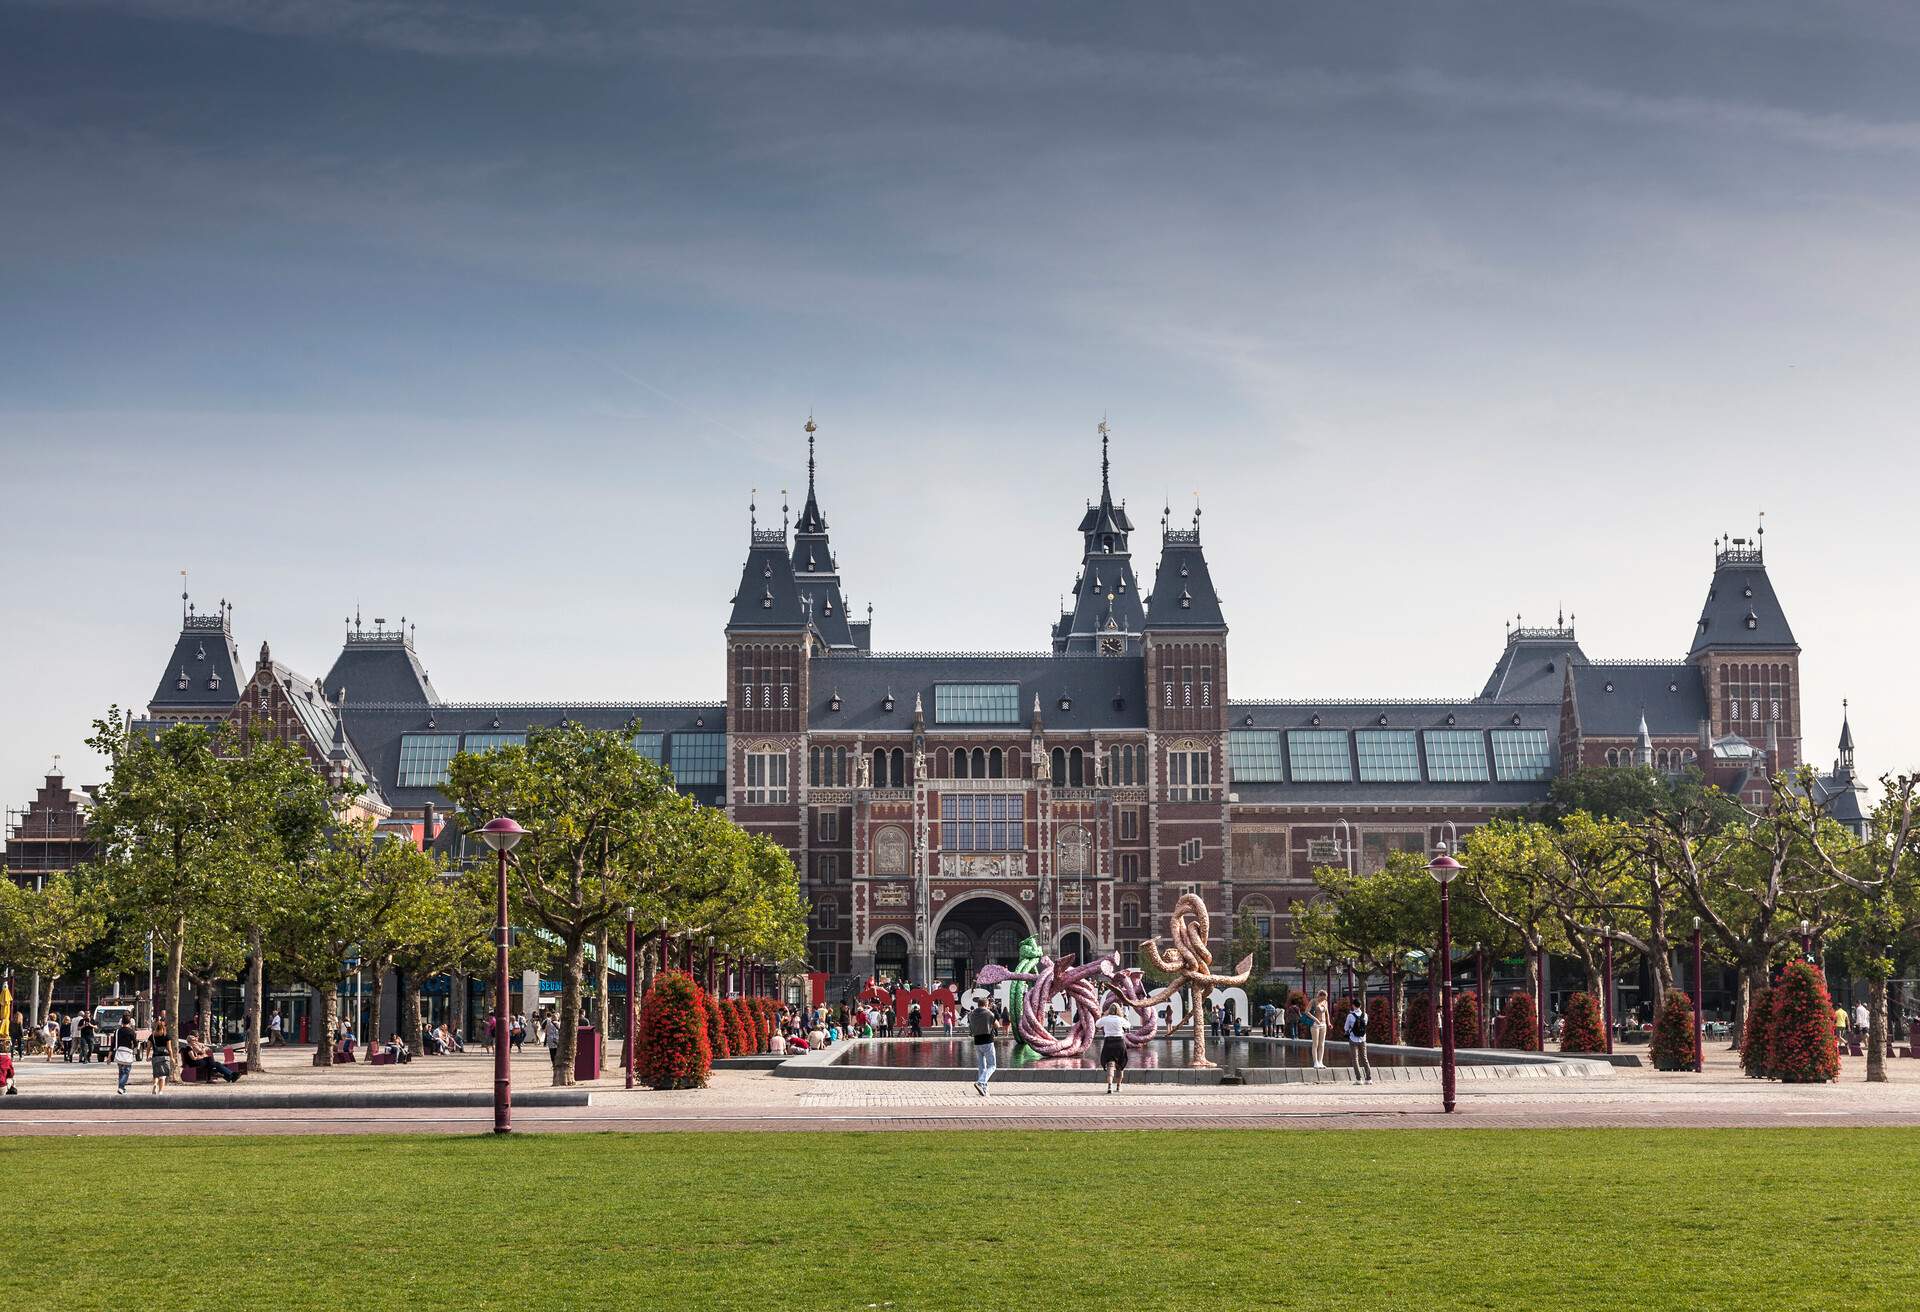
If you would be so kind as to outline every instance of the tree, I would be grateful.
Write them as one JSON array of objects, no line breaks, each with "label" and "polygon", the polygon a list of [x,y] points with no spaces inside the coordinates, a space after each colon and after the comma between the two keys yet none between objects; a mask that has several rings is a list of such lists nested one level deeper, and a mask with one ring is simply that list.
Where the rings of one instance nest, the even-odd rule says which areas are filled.
[{"label": "tree", "polygon": [[[1542,953],[1566,945],[1563,923],[1554,898],[1554,885],[1567,877],[1564,859],[1549,827],[1535,820],[1497,820],[1471,831],[1462,844],[1462,883],[1479,906],[1516,941],[1525,954],[1529,995],[1538,991],[1540,985],[1539,964]],[[1531,1050],[1538,1049],[1537,1035]]]},{"label": "tree", "polygon": [[635,747],[630,731],[594,731],[569,722],[553,729],[533,729],[526,743],[477,754],[460,753],[451,760],[445,792],[474,827],[497,815],[513,816],[529,833],[513,854],[511,886],[517,908],[526,920],[558,941],[562,959],[561,1054],[552,1079],[556,1085],[573,1083],[587,942],[643,899],[645,871],[658,869],[657,857],[671,842],[691,807],[675,795],[670,776]]},{"label": "tree", "polygon": [[1456,1047],[1475,1048],[1480,1045],[1478,999],[1472,991],[1455,991],[1452,1022]]},{"label": "tree", "polygon": [[1526,1051],[1539,1051],[1538,1014],[1532,995],[1521,990],[1510,995],[1497,1024],[1496,1046],[1503,1049]]},{"label": "tree", "polygon": [[1270,936],[1261,934],[1253,908],[1243,906],[1236,916],[1226,960],[1237,962],[1251,957],[1253,963],[1249,978],[1255,981],[1264,980],[1271,970],[1271,955]]},{"label": "tree", "polygon": [[42,876],[38,890],[18,884],[0,871],[0,964],[22,971],[36,971],[46,978],[49,999],[54,985],[75,954],[101,936],[105,919],[92,899],[82,896],[64,872]]},{"label": "tree", "polygon": [[435,876],[433,861],[404,839],[380,837],[370,819],[344,826],[329,845],[313,854],[289,887],[285,888],[265,927],[265,946],[281,969],[320,997],[321,1019],[316,1036],[318,1065],[331,1065],[338,1014],[338,986],[347,962],[363,942],[387,934],[392,919],[423,894],[423,886]]},{"label": "tree", "polygon": [[1739,1053],[1743,1073],[1750,1078],[1768,1078],[1770,1074],[1770,1040],[1775,998],[1771,989],[1762,987],[1749,998],[1746,1033]]},{"label": "tree", "polygon": [[492,958],[494,896],[488,863],[480,863],[464,873],[450,870],[429,856],[430,868],[416,896],[407,903],[405,921],[395,929],[391,954],[401,991],[401,1022],[403,1039],[416,1050],[421,1045],[420,1010],[424,982],[440,974],[484,971]]},{"label": "tree", "polygon": [[1322,895],[1307,904],[1296,916],[1296,934],[1304,959],[1330,964],[1350,963],[1366,975],[1381,974],[1388,978],[1390,1006],[1399,1011],[1401,966],[1415,952],[1431,958],[1438,939],[1438,891],[1418,853],[1391,852],[1382,871],[1358,876],[1338,867],[1318,867],[1312,873]]},{"label": "tree", "polygon": [[1424,1047],[1435,1046],[1437,1040],[1434,1031],[1434,999],[1431,990],[1410,991],[1407,995],[1400,1040],[1409,1046]]},{"label": "tree", "polygon": [[[100,855],[80,876],[80,887],[117,921],[153,933],[157,947],[164,956],[164,1005],[156,1005],[156,1014],[178,1008],[192,917],[228,903],[232,882],[257,851],[256,817],[248,813],[223,754],[231,739],[224,726],[177,725],[152,736],[133,732],[116,707],[96,723],[87,744],[108,759],[109,777],[96,796],[90,824]],[[166,1048],[178,1067],[179,1024],[174,1016]]]},{"label": "tree", "polygon": [[1823,807],[1813,801],[1812,771],[1802,770],[1795,793],[1799,827],[1808,844],[1816,871],[1844,887],[1849,896],[1844,929],[1837,944],[1853,969],[1868,982],[1869,1030],[1866,1043],[1866,1078],[1869,1083],[1886,1081],[1888,984],[1894,973],[1898,951],[1920,922],[1920,824],[1916,824],[1916,790],[1920,790],[1920,775],[1883,776],[1882,795],[1871,813],[1867,838],[1862,843],[1831,822]]}]

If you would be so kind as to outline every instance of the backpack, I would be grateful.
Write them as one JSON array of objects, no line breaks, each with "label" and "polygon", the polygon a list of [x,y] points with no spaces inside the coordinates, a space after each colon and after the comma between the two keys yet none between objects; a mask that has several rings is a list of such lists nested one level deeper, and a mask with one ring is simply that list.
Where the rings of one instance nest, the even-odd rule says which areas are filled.
[{"label": "backpack", "polygon": [[1356,1010],[1353,1014],[1352,1037],[1363,1040],[1366,1036],[1368,1022],[1366,1014],[1363,1010]]}]

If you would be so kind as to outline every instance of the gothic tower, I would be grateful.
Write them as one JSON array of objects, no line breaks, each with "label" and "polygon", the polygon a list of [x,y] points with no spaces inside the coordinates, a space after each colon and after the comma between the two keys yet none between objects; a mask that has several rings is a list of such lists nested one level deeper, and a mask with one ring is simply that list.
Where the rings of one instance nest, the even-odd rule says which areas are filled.
[{"label": "gothic tower", "polygon": [[1791,771],[1803,761],[1798,661],[1800,650],[1763,564],[1763,528],[1752,539],[1728,538],[1716,544],[1715,570],[1689,654],[1701,678],[1714,737],[1737,735],[1758,749],[1777,737],[1779,753],[1769,764],[1773,769]]}]

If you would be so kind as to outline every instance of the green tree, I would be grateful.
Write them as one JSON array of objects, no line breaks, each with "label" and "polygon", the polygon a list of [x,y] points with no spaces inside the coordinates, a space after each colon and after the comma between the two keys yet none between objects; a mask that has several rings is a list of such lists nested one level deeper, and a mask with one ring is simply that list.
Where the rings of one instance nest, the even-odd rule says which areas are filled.
[{"label": "green tree", "polygon": [[424,981],[443,973],[484,971],[492,955],[494,897],[486,862],[466,872],[450,871],[429,857],[430,869],[417,896],[411,900],[403,927],[395,935],[391,957],[400,986],[402,1035],[411,1047],[420,1047],[420,1012]]},{"label": "green tree", "polygon": [[37,972],[46,979],[47,996],[51,998],[55,984],[78,952],[101,937],[105,919],[91,898],[82,895],[65,873],[54,873],[41,878],[37,889],[18,884],[0,871],[0,963],[19,972]]},{"label": "green tree", "polygon": [[1244,906],[1236,916],[1226,960],[1235,961],[1251,958],[1253,963],[1249,981],[1256,983],[1266,980],[1271,968],[1271,936],[1260,934],[1254,909]]},{"label": "green tree", "polygon": [[562,955],[561,1054],[552,1079],[556,1085],[572,1083],[587,943],[641,900],[641,873],[657,867],[655,856],[687,813],[667,774],[637,750],[628,731],[592,731],[572,723],[530,732],[527,743],[478,754],[459,753],[450,764],[446,794],[475,827],[496,815],[513,816],[529,833],[513,854],[511,889],[524,920],[557,941]]},{"label": "green tree", "polygon": [[1463,872],[1458,881],[1476,902],[1525,954],[1530,994],[1537,996],[1540,987],[1539,964],[1542,953],[1566,946],[1563,922],[1554,896],[1556,882],[1567,879],[1567,870],[1551,827],[1535,820],[1497,820],[1472,830],[1462,842]]}]

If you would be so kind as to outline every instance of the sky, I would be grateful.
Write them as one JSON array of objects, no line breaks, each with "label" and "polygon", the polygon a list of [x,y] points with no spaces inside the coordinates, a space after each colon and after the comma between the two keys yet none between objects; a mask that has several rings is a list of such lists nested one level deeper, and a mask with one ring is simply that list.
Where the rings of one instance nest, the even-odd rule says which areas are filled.
[{"label": "sky", "polygon": [[1487,678],[1514,615],[1539,624],[1565,606],[1589,657],[1682,657],[1706,592],[1715,537],[1765,524],[1769,570],[1801,645],[1809,757],[1830,761],[1845,697],[1868,772],[1920,766],[1920,709],[1906,673],[1920,630],[1907,590],[1920,392],[1920,8],[1897,2],[1326,3],[892,6],[494,4],[481,0],[0,0],[0,539],[13,638],[0,646],[0,795],[22,805],[56,752],[75,785],[100,777],[83,744],[93,717],[150,699],[178,628],[181,569],[200,608],[230,600],[241,650],[324,675],[350,614],[409,619],[437,688],[454,701],[721,697],[722,629],[747,545],[750,497],[765,528],[804,497],[806,417],[819,423],[820,494],[848,590],[884,649],[1040,650],[1079,560],[1075,524],[1098,485],[1098,421],[1112,427],[1114,492],[1129,499],[1146,574],[1163,506],[1183,525],[1196,505],[1231,628],[1235,697],[1471,696]]}]

